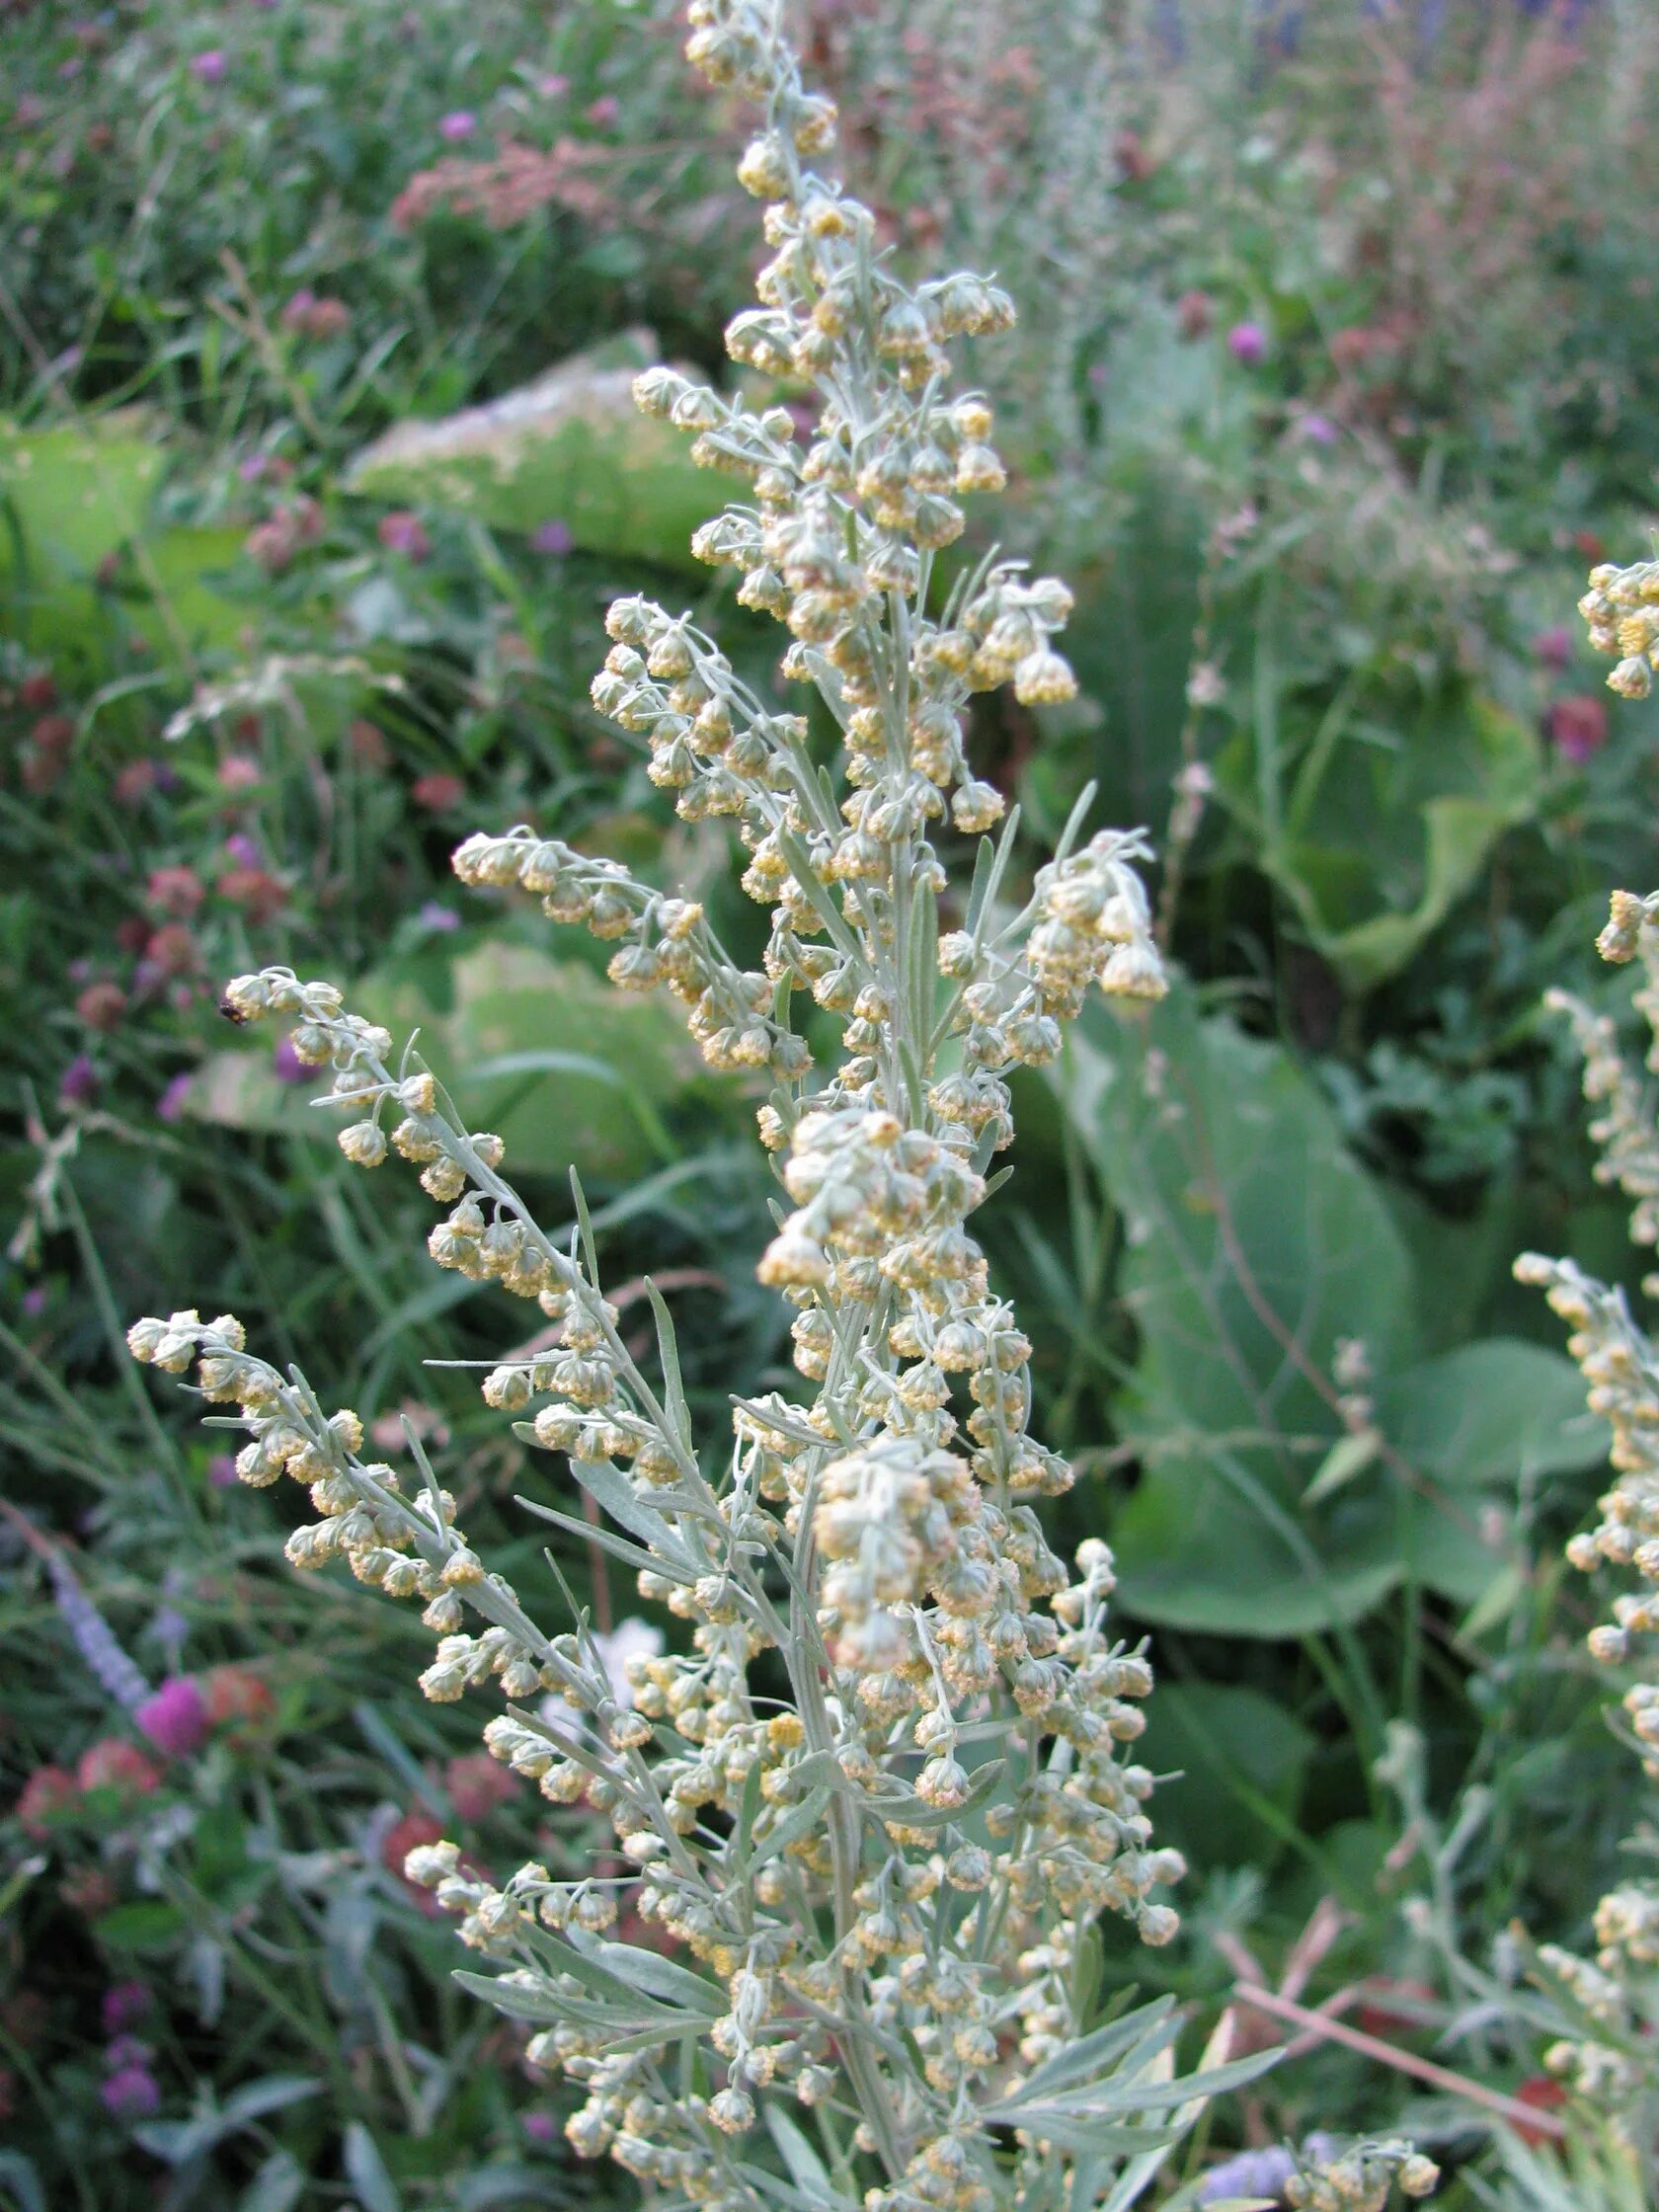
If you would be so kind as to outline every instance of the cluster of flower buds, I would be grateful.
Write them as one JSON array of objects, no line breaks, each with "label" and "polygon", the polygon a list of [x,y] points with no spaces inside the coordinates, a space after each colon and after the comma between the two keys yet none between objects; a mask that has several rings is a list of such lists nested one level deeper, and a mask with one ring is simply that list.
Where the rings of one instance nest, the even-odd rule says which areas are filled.
[{"label": "cluster of flower buds", "polygon": [[[128,1348],[137,1361],[182,1374],[195,1364],[199,1393],[210,1403],[234,1403],[250,1438],[234,1462],[240,1480],[261,1488],[284,1473],[307,1486],[319,1521],[299,1526],[286,1540],[285,1555],[294,1567],[313,1569],[344,1558],[356,1578],[393,1596],[422,1599],[424,1622],[439,1636],[436,1658],[421,1682],[428,1697],[443,1702],[495,1678],[511,1699],[556,1690],[592,1708],[603,1698],[602,1681],[549,1641],[522,1614],[511,1585],[486,1570],[454,1521],[454,1499],[434,1482],[410,1500],[390,1465],[360,1461],[363,1424],[350,1407],[326,1416],[303,1380],[290,1380],[246,1350],[243,1326],[230,1314],[204,1323],[194,1309],[137,1321],[128,1332]],[[469,1607],[489,1623],[479,1636],[460,1633]]]},{"label": "cluster of flower buds", "polygon": [[[1527,1253],[1515,1263],[1518,1280],[1545,1291],[1549,1304],[1570,1329],[1567,1348],[1586,1380],[1588,1409],[1610,1423],[1615,1485],[1599,1500],[1597,1526],[1574,1535],[1567,1547],[1568,1562],[1587,1574],[1610,1566],[1635,1576],[1638,1588],[1621,1591],[1586,1640],[1593,1659],[1624,1676],[1622,1714],[1648,1777],[1659,1780],[1659,1691],[1646,1638],[1659,1634],[1659,1349],[1633,1317],[1622,1290],[1596,1282],[1572,1262]],[[1543,2054],[1547,2070],[1607,2116],[1617,2137],[1629,2142],[1646,2129],[1654,2087],[1653,2067],[1638,2054],[1659,2023],[1659,1883],[1632,1879],[1602,1898],[1596,1917],[1597,1955],[1593,1963],[1551,1943],[1537,1950],[1538,1979],[1565,1993],[1572,2011],[1594,2027],[1558,2038]],[[1643,1246],[1659,1242],[1659,1146],[1642,1086],[1619,1051],[1615,1024],[1560,992],[1549,1001],[1570,1016],[1585,1062],[1584,1095],[1601,1109],[1590,1130],[1602,1152],[1597,1179],[1618,1185],[1632,1203],[1631,1235]],[[1614,965],[1639,961],[1645,974],[1634,999],[1659,1041],[1659,901],[1618,892],[1597,947]],[[1648,1276],[1642,1288],[1659,1294],[1659,1277]],[[1628,1670],[1645,1658],[1647,1664],[1632,1682]],[[1659,1068],[1658,1041],[1647,1065]]]},{"label": "cluster of flower buds", "polygon": [[1659,561],[1647,561],[1621,569],[1613,564],[1601,564],[1590,572],[1588,591],[1577,605],[1588,626],[1588,641],[1593,649],[1616,659],[1617,665],[1608,679],[1609,686],[1627,699],[1647,698],[1652,688],[1654,672],[1659,669]]},{"label": "cluster of flower buds", "polygon": [[558,840],[541,838],[522,825],[502,835],[474,834],[457,849],[452,863],[459,878],[471,886],[518,886],[541,897],[544,911],[555,920],[583,923],[601,941],[620,941],[606,968],[611,982],[624,990],[647,991],[665,986],[686,1008],[689,1029],[708,1065],[721,1069],[768,1067],[782,1080],[799,1080],[812,1066],[804,1041],[770,1016],[774,986],[764,973],[741,971],[725,952],[698,902],[665,895],[637,882],[621,864],[580,854]]},{"label": "cluster of flower buds", "polygon": [[[1630,1233],[1637,1245],[1659,1244],[1659,1137],[1654,1130],[1645,1085],[1623,1059],[1613,1018],[1593,1011],[1569,993],[1553,989],[1545,995],[1546,1006],[1569,1017],[1584,1062],[1583,1096],[1600,1110],[1589,1131],[1601,1153],[1595,1172],[1599,1182],[1618,1187],[1632,1203]],[[1648,1073],[1659,1073],[1659,928],[1655,927],[1659,894],[1643,899],[1620,890],[1613,895],[1610,918],[1596,941],[1602,957],[1614,966],[1639,962],[1644,978],[1633,994],[1633,1006],[1646,1019],[1652,1038],[1645,1062]]]},{"label": "cluster of flower buds", "polygon": [[1630,1975],[1615,1953],[1606,1965],[1584,1959],[1556,1944],[1544,1944],[1538,1947],[1537,1964],[1541,1979],[1565,1993],[1575,2013],[1607,2033],[1606,2041],[1592,2031],[1561,2037],[1547,2046],[1543,2054],[1546,2071],[1590,2105],[1617,2114],[1640,2098],[1646,2069],[1628,2045],[1642,2021]]},{"label": "cluster of flower buds", "polygon": [[1568,1017],[1584,1064],[1583,1094],[1599,1110],[1588,1131],[1600,1153],[1594,1172],[1598,1182],[1619,1188],[1632,1203],[1630,1233],[1633,1241],[1644,1246],[1659,1244],[1659,1135],[1654,1131],[1643,1084],[1624,1060],[1613,1018],[1596,1012],[1566,991],[1551,989],[1545,996],[1545,1006]]},{"label": "cluster of flower buds", "polygon": [[1043,915],[1028,940],[1027,961],[1052,1013],[1074,1016],[1090,984],[1096,982],[1107,995],[1157,999],[1168,988],[1152,938],[1152,922],[1143,882],[1131,863],[1150,858],[1149,848],[1141,832],[1103,831],[1078,853],[1040,868],[1035,879],[1035,902]]},{"label": "cluster of flower buds", "polygon": [[[931,833],[982,835],[1004,812],[967,753],[970,701],[1006,683],[1032,709],[1070,698],[1076,684],[1055,642],[1072,610],[1065,586],[994,558],[938,575],[973,496],[1002,487],[988,406],[947,390],[949,342],[1007,326],[1006,296],[967,275],[907,289],[876,246],[874,219],[818,164],[833,144],[833,108],[802,88],[775,0],[693,0],[691,57],[713,81],[758,99],[766,123],[742,163],[774,256],[727,336],[733,358],[817,400],[728,399],[665,368],[639,379],[639,402],[694,435],[693,454],[744,489],[696,537],[698,555],[741,572],[740,599],[785,625],[782,678],[813,687],[822,728],[757,696],[694,623],[639,596],[613,604],[594,707],[649,747],[649,773],[687,821],[730,820],[747,855],[742,887],[771,917],[761,970],[733,962],[700,906],[524,827],[467,839],[454,864],[468,885],[520,888],[608,945],[618,988],[670,989],[711,1065],[769,1076],[759,1129],[790,1202],[758,1272],[793,1304],[794,1362],[812,1396],[736,1400],[735,1444],[704,1473],[663,1301],[653,1293],[662,1361],[649,1381],[598,1285],[591,1239],[550,1240],[503,1175],[501,1139],[464,1129],[431,1073],[323,986],[273,969],[230,986],[227,1013],[291,1017],[301,1059],[332,1069],[347,1157],[368,1167],[397,1151],[446,1213],[428,1244],[437,1263],[538,1303],[554,1328],[488,1371],[482,1392],[527,1442],[557,1453],[615,1525],[600,1538],[684,1629],[674,1650],[635,1657],[620,1697],[587,1629],[545,1638],[463,1541],[446,1504],[407,1505],[389,1469],[360,1466],[356,1433],[248,1397],[256,1451],[314,1479],[324,1520],[301,1546],[423,1599],[441,1642],[422,1686],[440,1700],[498,1679],[512,1704],[485,1729],[489,1751],[550,1800],[607,1814],[626,1873],[618,1884],[554,1883],[534,1864],[499,1888],[438,1844],[410,1866],[502,1967],[502,2007],[547,2021],[529,2056],[584,2089],[571,2143],[711,2212],[762,2212],[748,2136],[781,2094],[815,2110],[847,2212],[972,2212],[1069,2193],[1075,2114],[1057,2143],[1022,2122],[1014,2142],[978,2112],[1089,2030],[1082,1960],[1096,1919],[1118,1913],[1151,1945],[1171,1939],[1179,1854],[1154,1848],[1139,1742],[1151,1668],[1109,1634],[1110,1553],[1085,1541],[1072,1571],[1051,1549],[1031,1501],[1066,1489],[1072,1470],[1032,1434],[1031,1348],[967,1226],[1012,1126],[1006,1070],[1052,1061],[1091,983],[1127,1001],[1162,992],[1134,831],[1065,841],[1017,913],[1000,903],[1013,843],[983,844],[960,927],[940,927],[950,880]],[[1179,2086],[1152,2074],[1076,2085],[1114,2117],[1169,2115]],[[789,1016],[797,992],[842,1025],[839,1062],[820,1075]],[[140,1355],[224,1360],[240,1350],[159,1322]],[[620,1915],[615,1886],[651,1935],[629,1947],[602,1937]],[[702,2046],[695,2076],[665,2060],[692,2038]]]},{"label": "cluster of flower buds", "polygon": [[1284,2203],[1296,2212],[1383,2212],[1395,2187],[1408,2199],[1425,2199],[1437,2188],[1441,2173],[1435,2163],[1402,2138],[1361,2144],[1332,2160],[1304,2168],[1284,2183]]},{"label": "cluster of flower buds", "polygon": [[[1589,1409],[1609,1421],[1614,1434],[1610,1458],[1620,1480],[1600,1502],[1600,1525],[1573,1538],[1566,1553],[1572,1565],[1587,1573],[1607,1564],[1635,1569],[1646,1588],[1641,1595],[1622,1593],[1615,1602],[1614,1619],[1590,1631],[1590,1650],[1604,1664],[1619,1665],[1630,1656],[1632,1637],[1659,1631],[1659,1357],[1630,1314],[1622,1293],[1588,1278],[1571,1262],[1529,1253],[1517,1260],[1515,1274],[1523,1283],[1545,1290],[1550,1306],[1572,1329],[1567,1348],[1589,1382]],[[1651,1752],[1654,1772],[1659,1777],[1659,1700],[1638,1684],[1626,1699],[1636,1733]]]}]

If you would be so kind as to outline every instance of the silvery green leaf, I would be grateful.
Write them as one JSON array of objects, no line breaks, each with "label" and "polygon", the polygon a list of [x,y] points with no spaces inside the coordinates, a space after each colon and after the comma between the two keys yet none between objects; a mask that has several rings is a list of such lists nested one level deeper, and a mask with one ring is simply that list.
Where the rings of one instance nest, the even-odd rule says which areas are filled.
[{"label": "silvery green leaf", "polygon": [[278,2149],[263,2163],[253,2180],[237,2201],[237,2212],[291,2212],[301,2199],[306,2181],[304,2171],[287,2151]]},{"label": "silvery green leaf", "polygon": [[1173,1997],[1165,1996],[1079,2038],[1034,2071],[1021,2085],[1019,2100],[1049,2097],[1105,2076],[1108,2070],[1132,2053],[1132,2063],[1140,2063],[1171,2038],[1178,2027]]},{"label": "silvery green leaf", "polygon": [[0,2150],[0,2183],[16,2194],[21,2212],[47,2212],[46,2199],[35,2165],[19,2152]]},{"label": "silvery green leaf", "polygon": [[[597,1544],[611,1555],[638,1570],[651,1570],[682,1584],[692,1583],[697,1578],[689,1567],[672,1565],[661,1555],[581,1518],[566,1514],[519,1493],[514,1501],[529,1512],[566,1532]],[[528,1431],[529,1424],[515,1424],[515,1432]]]},{"label": "silvery green leaf", "polygon": [[346,2127],[343,2145],[343,2160],[347,2176],[364,2212],[402,2212],[402,2200],[372,2136],[360,2122],[353,2120]]},{"label": "silvery green leaf", "polygon": [[753,1848],[750,1866],[758,1866],[822,1825],[831,1792],[827,1786],[819,1785]]},{"label": "silvery green leaf", "polygon": [[672,2004],[702,2012],[710,2018],[720,2017],[728,2009],[724,1993],[707,1979],[650,1949],[579,1935],[571,1945],[630,1987]]},{"label": "silvery green leaf", "polygon": [[765,2123],[796,2186],[810,2202],[821,2205],[831,2205],[837,2202],[837,2193],[817,2151],[789,2113],[774,2099],[768,2099],[762,2108]]}]

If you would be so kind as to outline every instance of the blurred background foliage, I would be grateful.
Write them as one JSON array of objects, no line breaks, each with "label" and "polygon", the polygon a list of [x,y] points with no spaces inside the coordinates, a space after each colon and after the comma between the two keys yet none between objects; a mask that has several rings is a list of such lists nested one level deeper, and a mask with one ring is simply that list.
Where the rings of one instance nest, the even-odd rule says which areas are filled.
[{"label": "blurred background foliage", "polygon": [[[688,82],[661,0],[130,1],[103,10],[0,4],[0,937],[5,1494],[0,1513],[0,2204],[380,2211],[583,2202],[613,2184],[572,2161],[509,2031],[450,1991],[450,1943],[396,1869],[439,1822],[488,1862],[581,1862],[597,1844],[482,1759],[467,1715],[420,1703],[407,1623],[349,1584],[295,1587],[271,1500],[246,1497],[188,1415],[159,1414],[118,1356],[127,1316],[210,1298],[362,1412],[389,1453],[414,1426],[506,1572],[535,1577],[538,1537],[512,1497],[539,1482],[454,1362],[500,1354],[495,1295],[426,1268],[419,1195],[351,1175],[296,1095],[292,1061],[235,1040],[213,1011],[222,977],[272,959],[335,977],[465,1079],[554,1222],[579,1163],[625,1317],[648,1265],[673,1304],[692,1401],[716,1449],[730,1388],[788,1383],[782,1312],[750,1280],[769,1190],[746,1096],[704,1073],[664,1007],[608,991],[588,948],[455,886],[446,853],[465,829],[526,821],[699,888],[736,943],[754,937],[717,827],[682,827],[586,697],[609,596],[644,586],[692,606],[763,687],[776,646],[684,552],[719,491],[626,396],[632,365],[671,356],[722,373],[721,324],[745,299],[758,230],[729,175],[742,119]],[[1620,1207],[1594,1193],[1571,1054],[1539,1003],[1552,982],[1610,1003],[1589,949],[1611,886],[1654,881],[1655,710],[1608,706],[1569,613],[1591,560],[1634,551],[1657,501],[1659,21],[1644,1],[799,0],[810,65],[843,105],[850,170],[903,261],[999,271],[1024,320],[977,360],[1018,474],[1006,526],[1078,585],[1073,707],[984,720],[976,754],[1021,800],[1030,868],[1090,779],[1099,820],[1151,827],[1178,990],[1147,1027],[1093,1013],[1061,1073],[1023,1085],[1017,1171],[986,1222],[1036,1345],[1048,1435],[1090,1469],[1059,1517],[1118,1547],[1125,1631],[1153,1630],[1160,1680],[1147,1738],[1165,1830],[1193,1858],[1184,1945],[1108,1962],[1214,2010],[1247,1949],[1272,1980],[1298,1959],[1385,2038],[1547,2101],[1528,2037],[1470,1995],[1518,1914],[1568,1939],[1609,1882],[1632,1784],[1600,1716],[1557,1553],[1595,1495],[1604,1443],[1510,1258],[1532,1244],[1633,1281]],[[1210,2143],[1410,2122],[1458,2169],[1448,2202],[1536,2204],[1444,2104],[1330,2045],[1270,2076]],[[559,1553],[603,1630],[633,1635],[640,1603],[594,1545]],[[176,1721],[135,1720],[138,1694],[167,1683]]]}]

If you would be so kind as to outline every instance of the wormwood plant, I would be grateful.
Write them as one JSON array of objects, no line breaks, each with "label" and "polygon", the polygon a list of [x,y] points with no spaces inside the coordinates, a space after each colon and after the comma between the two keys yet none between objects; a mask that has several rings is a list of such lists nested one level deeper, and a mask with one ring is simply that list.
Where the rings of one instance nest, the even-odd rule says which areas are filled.
[{"label": "wormwood plant", "polygon": [[[421,1687],[440,1701],[495,1683],[507,1705],[483,1730],[491,1750],[554,1800],[609,1814],[625,1872],[563,1882],[531,1863],[497,1887],[442,1842],[408,1862],[499,1971],[468,1983],[536,2029],[528,2056],[586,2089],[568,2135],[684,2205],[867,2205],[871,2212],[1127,2206],[1148,2186],[1174,2134],[1258,2060],[1175,2082],[1166,2005],[1096,2025],[1094,1921],[1114,1910],[1150,1945],[1173,1936],[1179,1855],[1154,1848],[1136,1745],[1151,1669],[1110,1634],[1111,1556],[1089,1540],[1069,1569],[1050,1548],[1034,1504],[1068,1487],[1071,1469],[1031,1431],[1030,1347],[967,1226],[1012,1135],[1007,1070],[1053,1060],[1091,984],[1129,1000],[1162,993],[1134,830],[1066,838],[1017,912],[1005,902],[1012,824],[980,843],[970,886],[954,907],[935,831],[988,832],[1004,811],[963,750],[967,699],[1009,682],[1025,704],[1068,697],[1074,680],[1052,642],[1071,607],[1065,586],[991,557],[944,582],[937,562],[964,528],[963,496],[1002,485],[987,404],[947,392],[946,342],[1007,325],[1009,299],[966,274],[906,289],[878,250],[871,215],[823,170],[835,114],[802,87],[773,0],[693,0],[691,60],[765,109],[740,177],[767,205],[759,303],[728,328],[736,361],[816,393],[817,408],[751,407],[658,368],[639,379],[640,404],[697,434],[696,454],[749,492],[696,534],[698,555],[741,571],[740,600],[787,623],[782,674],[824,702],[836,744],[750,691],[704,633],[642,597],[616,602],[595,705],[651,746],[651,773],[688,821],[729,816],[749,854],[743,885],[772,915],[763,973],[741,970],[699,906],[525,828],[468,838],[454,862],[468,884],[521,887],[615,948],[608,972],[623,989],[670,988],[711,1066],[770,1075],[759,1128],[788,1200],[758,1272],[794,1305],[794,1361],[814,1397],[737,1396],[731,1443],[700,1450],[678,1379],[672,1317],[654,1291],[659,1359],[649,1375],[617,1329],[583,1208],[568,1245],[546,1235],[504,1174],[501,1139],[464,1128],[432,1071],[323,984],[275,968],[231,982],[223,1008],[238,1023],[288,1016],[300,1060],[331,1068],[347,1157],[371,1168],[397,1150],[446,1212],[428,1241],[436,1262],[540,1304],[558,1347],[495,1367],[482,1389],[526,1443],[559,1454],[610,1522],[600,1540],[689,1631],[672,1656],[633,1659],[619,1688],[586,1620],[550,1634],[474,1552],[419,1448],[420,1483],[362,1458],[362,1422],[248,1351],[240,1324],[188,1311],[134,1325],[131,1350],[239,1411],[243,1480],[307,1482],[318,1517],[287,1541],[298,1567],[345,1558],[358,1579],[423,1604],[439,1643]],[[1421,2194],[1434,2170],[1392,2144],[1353,2155],[1340,2202],[1381,2204],[1394,2175]],[[792,1015],[803,993],[842,1024],[833,1065],[818,1068]]]},{"label": "wormwood plant", "polygon": [[[1618,1727],[1651,1779],[1659,1779],[1659,1684],[1649,1639],[1659,1632],[1659,1346],[1632,1314],[1623,1291],[1593,1280],[1572,1262],[1526,1254],[1516,1264],[1518,1278],[1545,1290],[1551,1307],[1573,1329],[1568,1345],[1589,1385],[1589,1406],[1612,1425],[1614,1485],[1600,1501],[1598,1525],[1572,1538],[1569,1563],[1587,1573],[1609,1565],[1634,1571],[1637,1587],[1615,1597],[1609,1618],[1588,1632],[1590,1655],[1623,1684]],[[1608,2128],[1650,2193],[1659,2185],[1659,2069],[1653,2040],[1659,2031],[1659,1881],[1650,1868],[1659,1851],[1659,1832],[1646,1824],[1630,1842],[1633,1873],[1601,1899],[1594,1916],[1595,1955],[1589,1960],[1551,1943],[1538,1951],[1540,1978],[1563,2004],[1562,2032],[1546,2053],[1546,2065]],[[1601,1109],[1590,1131],[1602,1150],[1597,1179],[1617,1186],[1632,1204],[1631,1236],[1639,1246],[1659,1244],[1659,1137],[1647,1088],[1622,1057],[1614,1022],[1562,992],[1552,1002],[1569,1016],[1585,1059],[1584,1095]],[[1610,963],[1639,962],[1644,976],[1634,1001],[1654,1034],[1645,1066],[1659,1073],[1659,893],[1643,899],[1619,891],[1597,945]],[[1648,1275],[1641,1288],[1659,1296],[1659,1275]]]}]

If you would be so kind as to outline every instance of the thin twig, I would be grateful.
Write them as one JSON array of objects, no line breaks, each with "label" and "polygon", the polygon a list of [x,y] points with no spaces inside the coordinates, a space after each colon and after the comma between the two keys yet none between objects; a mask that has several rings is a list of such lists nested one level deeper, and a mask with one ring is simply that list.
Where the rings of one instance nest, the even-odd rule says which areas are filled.
[{"label": "thin twig", "polygon": [[1241,1981],[1234,1986],[1233,2001],[1263,2012],[1299,2027],[1320,2039],[1336,2041],[1381,2064],[1413,2077],[1445,2093],[1479,2105],[1513,2125],[1564,2140],[1567,2128],[1552,2113],[1486,2087],[1327,2015],[1307,2009],[1284,1997]]}]

